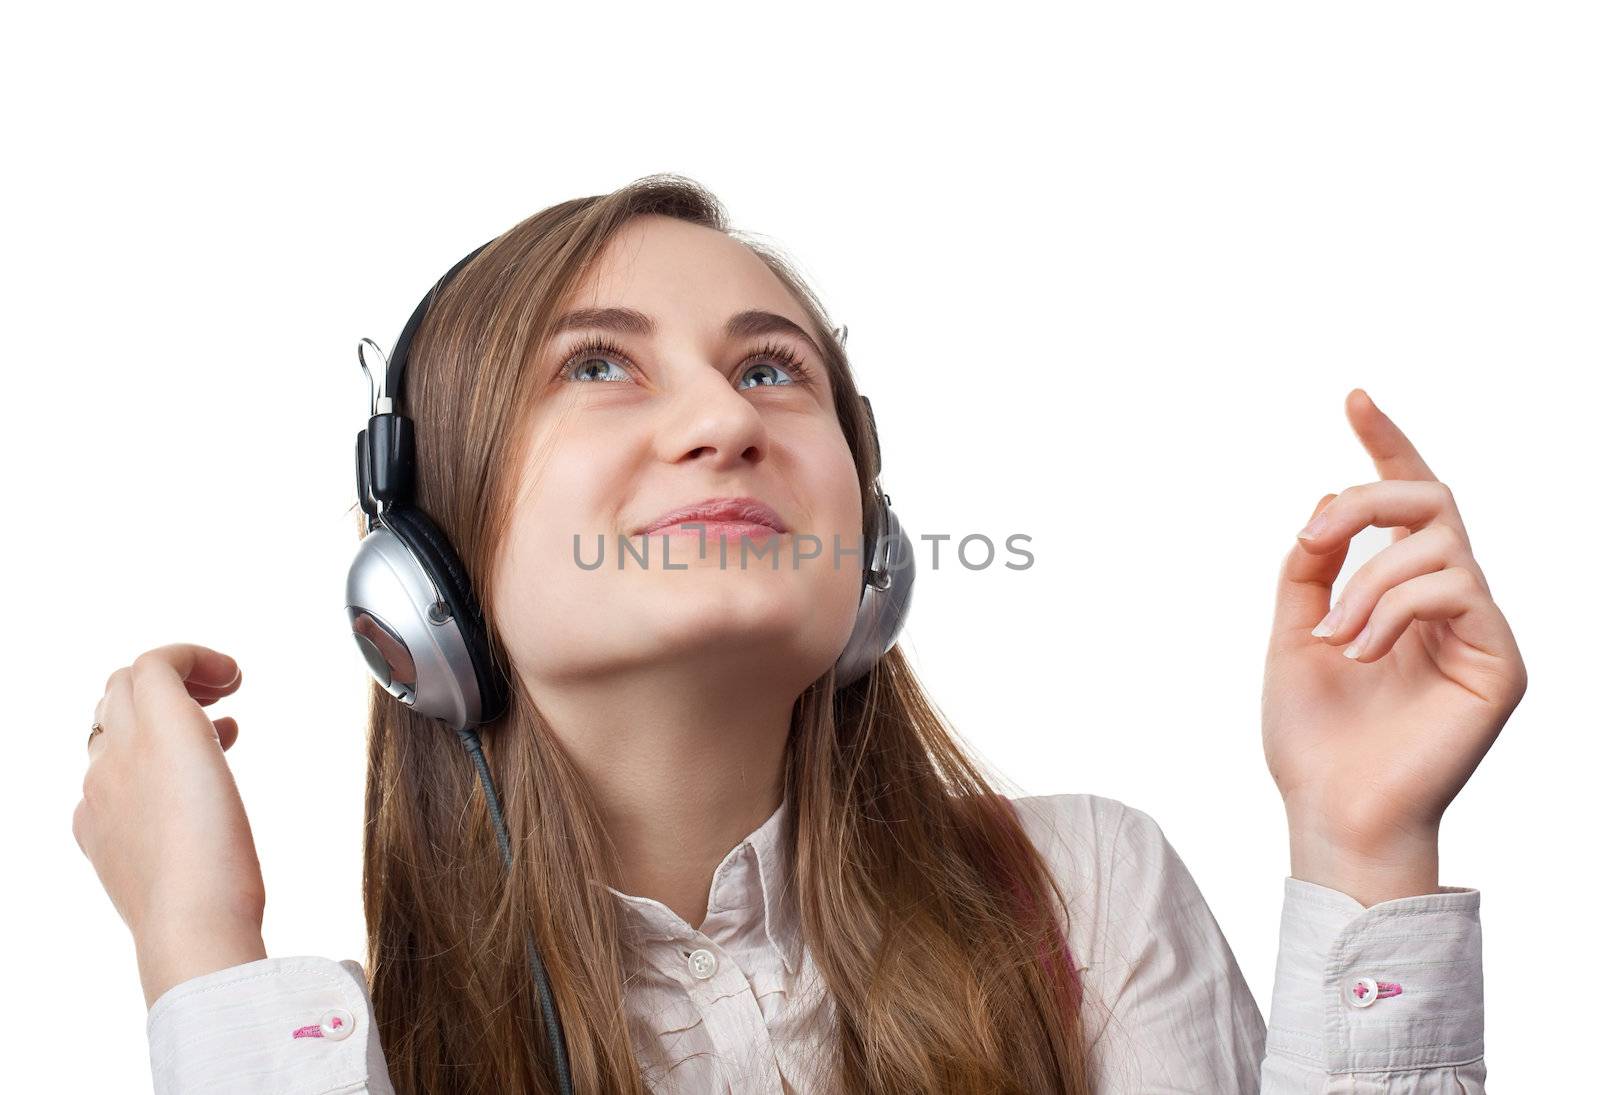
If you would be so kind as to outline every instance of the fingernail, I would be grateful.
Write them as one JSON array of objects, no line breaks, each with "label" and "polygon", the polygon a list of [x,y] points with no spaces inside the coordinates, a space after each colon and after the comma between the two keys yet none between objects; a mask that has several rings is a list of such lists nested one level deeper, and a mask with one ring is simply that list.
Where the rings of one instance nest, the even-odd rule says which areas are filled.
[{"label": "fingernail", "polygon": [[1370,628],[1369,623],[1344,650],[1343,654],[1346,658],[1355,659],[1361,654],[1369,636]]},{"label": "fingernail", "polygon": [[1316,627],[1312,630],[1311,634],[1316,637],[1325,637],[1331,635],[1337,628],[1344,615],[1344,606],[1342,600],[1335,604],[1331,610]]},{"label": "fingernail", "polygon": [[1298,534],[1298,538],[1305,539],[1313,538],[1319,534],[1328,526],[1328,516],[1325,510],[1312,519]]}]

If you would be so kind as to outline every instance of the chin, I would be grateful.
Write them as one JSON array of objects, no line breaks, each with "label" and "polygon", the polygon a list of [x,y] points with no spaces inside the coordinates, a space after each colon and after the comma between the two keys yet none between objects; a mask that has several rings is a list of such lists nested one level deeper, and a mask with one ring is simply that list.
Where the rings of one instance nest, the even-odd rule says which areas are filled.
[{"label": "chin", "polygon": [[804,620],[807,597],[806,585],[791,574],[709,570],[664,573],[650,596],[650,614],[665,628],[690,632],[756,633],[794,629]]},{"label": "chin", "polygon": [[[649,614],[638,623],[656,634],[664,648],[709,650],[737,661],[771,665],[774,657],[785,662],[827,660],[826,652],[835,642],[828,619],[818,614],[815,607],[822,592],[801,581],[774,581],[773,574],[727,572],[693,576],[681,585],[685,592],[654,603]],[[673,577],[691,577],[681,573]]]}]

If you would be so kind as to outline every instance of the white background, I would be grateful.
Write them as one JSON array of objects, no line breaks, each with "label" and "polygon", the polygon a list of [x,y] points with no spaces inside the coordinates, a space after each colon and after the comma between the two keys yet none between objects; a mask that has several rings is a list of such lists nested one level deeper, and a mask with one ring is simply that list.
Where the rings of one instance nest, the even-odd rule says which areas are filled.
[{"label": "white background", "polygon": [[[1600,173],[1596,17],[1586,4],[1122,4],[1091,9],[990,3],[949,13],[806,4],[544,10],[431,5],[54,5],[11,16],[0,39],[5,159],[6,426],[0,439],[10,526],[5,688],[13,750],[4,792],[9,1063],[62,1090],[146,1090],[145,1010],[129,936],[70,832],[93,710],[111,670],[166,641],[200,641],[236,656],[245,684],[211,711],[242,723],[230,761],[250,813],[269,890],[268,953],[363,957],[359,862],[366,674],[342,615],[343,577],[355,544],[352,448],[369,396],[353,350],[362,335],[389,347],[418,298],[457,258],[539,208],[663,170],[689,174],[723,197],[737,226],[762,233],[794,255],[840,322],[887,449],[884,483],[909,531],[1032,535],[1033,569],[923,567],[905,643],[941,707],[980,754],[1029,793],[1092,791],[1154,815],[1197,878],[1264,1010],[1270,998],[1288,836],[1260,743],[1261,672],[1278,566],[1320,495],[1377,478],[1341,407],[1360,386],[1403,427],[1459,501],[1474,548],[1531,670],[1529,694],[1444,821],[1441,882],[1483,890],[1489,1073],[1500,1090],[1563,1090],[1592,1043],[1595,898],[1595,446]],[[1389,542],[1372,528],[1357,538],[1343,577]]]}]

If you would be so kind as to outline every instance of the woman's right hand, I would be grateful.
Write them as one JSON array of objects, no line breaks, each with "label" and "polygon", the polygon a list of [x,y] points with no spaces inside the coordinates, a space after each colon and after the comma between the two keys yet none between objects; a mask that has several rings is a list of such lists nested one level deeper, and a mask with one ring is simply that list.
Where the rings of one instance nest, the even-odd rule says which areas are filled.
[{"label": "woman's right hand", "polygon": [[148,1006],[167,988],[191,977],[267,956],[260,937],[266,892],[249,823],[224,753],[238,737],[237,722],[227,716],[212,722],[202,708],[237,690],[243,677],[233,658],[197,644],[175,643],[147,651],[110,675],[94,715],[103,732],[92,735],[82,797],[73,814],[73,833],[135,941]]}]

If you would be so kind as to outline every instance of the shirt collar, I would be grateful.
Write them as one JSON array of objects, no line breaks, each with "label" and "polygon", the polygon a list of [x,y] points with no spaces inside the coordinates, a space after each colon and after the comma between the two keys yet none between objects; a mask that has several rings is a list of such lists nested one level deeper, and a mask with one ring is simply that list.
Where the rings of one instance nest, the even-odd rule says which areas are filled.
[{"label": "shirt collar", "polygon": [[[717,914],[750,916],[759,908],[765,933],[791,975],[798,969],[801,952],[798,912],[790,884],[791,874],[783,836],[789,813],[787,795],[768,819],[727,853],[714,872],[708,899],[707,922]],[[624,911],[624,931],[634,941],[677,940],[691,935],[694,929],[665,904],[650,898],[627,894],[609,886],[605,887],[619,899]]]}]

